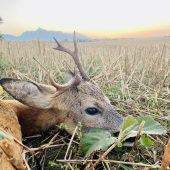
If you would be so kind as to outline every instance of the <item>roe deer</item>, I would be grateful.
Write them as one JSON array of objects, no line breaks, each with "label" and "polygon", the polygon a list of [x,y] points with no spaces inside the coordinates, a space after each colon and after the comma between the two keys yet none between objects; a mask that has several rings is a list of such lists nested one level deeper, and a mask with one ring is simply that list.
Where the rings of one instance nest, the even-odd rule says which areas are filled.
[{"label": "roe deer", "polygon": [[81,122],[83,126],[82,128],[82,132],[87,132],[91,128],[99,128],[111,130],[114,133],[120,131],[123,121],[123,117],[114,110],[110,103],[110,102],[97,85],[89,78],[84,69],[80,61],[78,54],[78,50],[76,37],[74,31],[73,39],[75,51],[74,52],[64,47],[54,38],[58,46],[58,47],[53,49],[65,52],[71,55],[75,62],[77,66],[81,76],[77,74],[76,69],[74,72],[70,70],[66,72],[66,81],[64,85],[60,85],[54,82],[52,74],[50,72],[49,76],[52,86],[17,79],[7,78],[1,79],[0,82],[1,86],[12,96],[17,100],[7,100],[3,102],[9,103],[13,108],[18,118],[21,128],[23,136],[26,135],[31,135],[43,131],[45,131],[51,128],[56,124],[60,124],[61,123],[66,124],[69,128],[71,127],[75,128],[78,122]]},{"label": "roe deer", "polygon": [[[0,141],[0,169],[3,170],[14,170],[16,169],[25,170],[27,169],[25,165],[23,163],[23,159],[21,155],[23,150],[23,147],[14,141],[10,142],[6,139],[2,139],[4,140]],[[20,126],[16,115],[12,108],[9,104],[5,104],[4,102],[0,100],[0,128],[1,128],[17,139],[17,140],[22,141],[21,127]]]}]

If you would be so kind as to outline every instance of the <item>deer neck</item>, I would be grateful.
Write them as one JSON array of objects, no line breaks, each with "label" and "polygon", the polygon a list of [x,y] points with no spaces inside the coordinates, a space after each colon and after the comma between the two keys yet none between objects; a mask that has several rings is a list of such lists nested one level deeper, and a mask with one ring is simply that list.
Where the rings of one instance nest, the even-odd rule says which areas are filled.
[{"label": "deer neck", "polygon": [[18,120],[21,126],[22,135],[25,136],[27,136],[35,134],[39,132],[45,131],[52,128],[56,124],[62,121],[61,119],[60,121],[58,114],[61,114],[59,110],[55,109],[55,111],[52,109],[40,109],[29,107],[15,100],[5,100],[4,102],[12,107],[18,118]]}]

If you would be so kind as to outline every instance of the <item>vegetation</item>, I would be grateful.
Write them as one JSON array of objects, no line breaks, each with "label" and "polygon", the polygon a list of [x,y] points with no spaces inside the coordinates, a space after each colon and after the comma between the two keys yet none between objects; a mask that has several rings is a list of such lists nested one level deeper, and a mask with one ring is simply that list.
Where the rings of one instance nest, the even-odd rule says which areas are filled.
[{"label": "vegetation", "polygon": [[2,34],[0,34],[0,39],[4,39]]},{"label": "vegetation", "polygon": [[3,21],[1,17],[0,18],[0,24],[2,24],[2,20]]},{"label": "vegetation", "polygon": [[[3,39],[3,36],[0,32],[0,40]],[[0,18],[0,24],[4,23],[1,21],[3,21],[1,17]]]},{"label": "vegetation", "polygon": [[[166,134],[166,132],[159,123],[155,121],[149,116],[141,117],[137,117],[139,118],[135,119],[130,115],[125,118],[124,119],[123,123],[122,128],[118,136],[119,137],[117,137],[109,131],[108,130],[98,129],[91,129],[88,134],[84,134],[80,142],[80,146],[85,153],[86,153],[85,158],[86,158],[94,151],[99,150],[106,151],[106,150],[110,145],[114,143],[117,144],[114,146],[122,147],[122,142],[131,137],[133,137],[137,136],[138,132],[138,130],[143,120],[144,120],[144,125],[141,130],[140,134]],[[147,145],[148,144],[147,141],[148,141],[143,135],[142,140],[143,143],[144,141]]]},{"label": "vegetation", "polygon": [[[114,162],[115,160],[124,161],[128,161],[132,163],[131,169],[143,169],[134,163],[142,162],[146,164],[148,163],[152,165],[156,163],[159,165],[162,159],[164,148],[167,142],[169,136],[170,120],[169,116],[170,112],[170,38],[154,38],[152,39],[118,40],[105,42],[97,42],[79,43],[79,53],[82,62],[88,74],[94,81],[98,83],[100,87],[109,98],[115,109],[124,116],[132,115],[134,117],[149,115],[161,124],[167,132],[167,135],[147,135],[154,143],[150,146],[145,148],[142,144],[136,147],[129,160],[127,155],[131,150],[130,148],[120,152],[113,150],[106,156],[102,163],[99,163],[97,168],[100,169],[108,168],[117,169],[121,168],[119,164]],[[74,68],[74,63],[69,55],[65,53],[53,50],[56,46],[56,43],[39,40],[27,42],[21,41],[8,41],[2,40],[0,43],[0,78],[7,77],[19,78],[28,80],[32,80],[41,83],[50,84],[48,77],[48,69],[54,70],[55,77],[62,83],[64,82],[64,72],[69,67]],[[51,131],[39,137],[27,140],[26,145],[37,147],[40,145],[44,145],[43,151],[39,152],[38,161],[43,162],[45,167],[49,166],[50,160],[53,167],[48,168],[55,169],[59,167],[66,168],[66,164],[69,168],[78,169],[82,169],[91,164],[90,162],[86,162],[86,166],[78,159],[83,159],[85,155],[78,147],[77,143],[80,141],[75,138],[71,143],[71,146],[67,155],[65,155],[70,138],[68,138],[66,132],[61,132],[56,135],[56,131]],[[96,154],[92,153],[89,159],[97,159],[101,153],[97,152]],[[73,44],[65,42],[61,42],[68,48],[73,49]],[[75,160],[70,163],[63,160],[64,164],[60,162],[65,157],[69,159]],[[32,169],[36,169],[32,159],[31,153],[29,161],[31,163]],[[1,98],[6,98],[6,92],[4,92]],[[59,149],[57,151],[51,149],[52,146]]]}]

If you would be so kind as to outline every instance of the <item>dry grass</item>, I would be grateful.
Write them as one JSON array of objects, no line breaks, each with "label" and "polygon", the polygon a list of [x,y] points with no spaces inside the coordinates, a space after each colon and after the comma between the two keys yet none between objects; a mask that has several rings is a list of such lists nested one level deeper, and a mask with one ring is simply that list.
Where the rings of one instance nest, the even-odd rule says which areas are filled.
[{"label": "dry grass", "polygon": [[[159,121],[169,133],[170,121],[170,38],[158,38],[156,39],[147,39],[121,40],[106,42],[78,43],[80,57],[85,69],[90,77],[96,81],[104,92],[110,99],[114,108],[125,116],[132,114],[133,116],[146,115],[150,115]],[[48,42],[40,40],[28,42],[18,41],[0,41],[0,78],[9,77],[25,79],[29,79],[41,83],[50,84],[48,77],[48,70],[55,70],[54,73],[56,79],[63,83],[64,73],[68,66],[74,68],[74,64],[72,59],[68,54],[54,50],[56,44],[52,42]],[[142,155],[142,160],[151,159],[154,163],[162,158],[163,144],[165,144],[167,137],[161,136],[154,136],[155,144],[150,151],[146,149],[147,153]],[[73,44],[64,42],[60,42],[65,46],[73,50]],[[157,143],[161,143],[162,141],[161,149],[157,150]],[[42,68],[33,58],[33,57],[42,64]],[[140,152],[140,149],[136,151],[137,156]],[[153,158],[153,154],[156,156]]]}]

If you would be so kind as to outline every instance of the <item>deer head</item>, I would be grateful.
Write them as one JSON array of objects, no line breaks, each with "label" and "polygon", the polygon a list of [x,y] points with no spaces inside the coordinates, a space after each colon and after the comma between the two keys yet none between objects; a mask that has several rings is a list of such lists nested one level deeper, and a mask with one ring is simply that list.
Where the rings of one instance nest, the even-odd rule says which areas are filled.
[{"label": "deer head", "polygon": [[[103,93],[96,83],[91,80],[86,73],[81,63],[78,55],[78,51],[76,37],[74,32],[73,38],[75,50],[74,52],[64,47],[54,38],[58,46],[58,47],[53,49],[65,52],[71,55],[75,62],[77,66],[81,76],[77,74],[76,69],[74,72],[69,69],[66,74],[65,85],[60,85],[55,82],[51,73],[49,73],[50,83],[51,81],[52,86],[40,84],[22,80],[12,79],[8,78],[0,80],[0,83],[7,92],[11,95],[17,100],[26,105],[30,107],[39,109],[33,116],[37,118],[32,123],[32,127],[41,116],[41,121],[45,119],[46,126],[50,127],[56,123],[63,123],[70,127],[75,127],[79,121],[83,126],[82,131],[87,132],[91,128],[99,128],[111,130],[113,133],[120,131],[123,121],[123,117],[115,111],[111,105],[109,100]],[[43,122],[36,126],[45,126]],[[26,110],[23,114],[27,115]],[[36,114],[39,114],[38,118]]]}]

